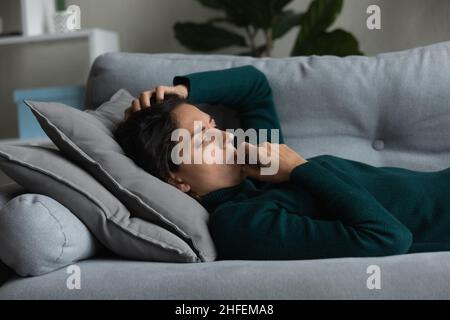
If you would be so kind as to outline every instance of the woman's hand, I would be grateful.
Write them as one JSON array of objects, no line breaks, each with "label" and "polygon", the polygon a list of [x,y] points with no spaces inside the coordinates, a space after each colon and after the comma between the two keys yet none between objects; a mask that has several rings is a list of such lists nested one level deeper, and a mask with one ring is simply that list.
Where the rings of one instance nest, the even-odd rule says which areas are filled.
[{"label": "woman's hand", "polygon": [[[298,166],[309,162],[285,144],[274,144],[266,142],[257,146],[245,143],[245,148],[246,154],[252,157],[253,154],[258,156],[257,165],[244,165],[243,170],[249,177],[265,182],[278,183],[289,181],[291,172]],[[274,174],[267,175],[261,174],[262,167],[267,167],[278,168]]]},{"label": "woman's hand", "polygon": [[129,116],[135,112],[140,111],[140,110],[151,106],[150,99],[154,94],[157,102],[163,101],[165,94],[175,94],[185,99],[188,97],[188,90],[185,85],[169,86],[164,86],[160,85],[151,90],[145,91],[140,93],[139,99],[134,99],[131,106],[125,110],[124,115],[126,121]]}]

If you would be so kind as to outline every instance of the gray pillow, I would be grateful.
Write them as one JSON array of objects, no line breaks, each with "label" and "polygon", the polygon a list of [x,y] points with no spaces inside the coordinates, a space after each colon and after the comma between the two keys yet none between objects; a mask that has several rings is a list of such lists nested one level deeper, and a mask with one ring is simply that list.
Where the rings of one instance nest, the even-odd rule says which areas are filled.
[{"label": "gray pillow", "polygon": [[81,111],[73,108],[65,108],[59,103],[24,101],[31,109],[45,132],[64,154],[92,174],[136,216],[164,227],[186,241],[202,261],[213,261],[216,257],[216,250],[208,228],[209,213],[198,202],[174,187],[150,175],[128,158],[113,137],[113,131],[123,119],[124,110],[130,105],[133,98],[126,90],[122,89],[96,110]]},{"label": "gray pillow", "polygon": [[160,261],[183,262],[199,262],[198,257],[184,241],[172,233],[159,226],[136,217],[132,217],[124,205],[119,201],[94,178],[88,173],[62,156],[59,151],[40,147],[0,145],[0,168],[11,178],[31,192],[45,195],[57,201],[68,209],[80,219],[104,246],[117,254],[130,259]]},{"label": "gray pillow", "polygon": [[0,211],[0,260],[21,276],[36,276],[51,272],[80,260],[86,259],[95,255],[101,248],[96,240],[83,223],[65,207],[50,197],[37,194],[22,194],[9,201]]}]

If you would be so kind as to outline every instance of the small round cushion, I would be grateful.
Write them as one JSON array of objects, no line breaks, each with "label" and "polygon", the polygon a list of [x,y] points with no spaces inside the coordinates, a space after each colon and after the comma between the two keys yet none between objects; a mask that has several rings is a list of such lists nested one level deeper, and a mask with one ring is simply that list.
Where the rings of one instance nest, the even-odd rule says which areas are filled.
[{"label": "small round cushion", "polygon": [[100,248],[97,241],[83,223],[65,207],[53,199],[43,195],[33,194],[22,194],[8,201],[0,211],[0,259],[18,274],[22,276],[35,276],[45,274],[73,263],[93,256]]}]

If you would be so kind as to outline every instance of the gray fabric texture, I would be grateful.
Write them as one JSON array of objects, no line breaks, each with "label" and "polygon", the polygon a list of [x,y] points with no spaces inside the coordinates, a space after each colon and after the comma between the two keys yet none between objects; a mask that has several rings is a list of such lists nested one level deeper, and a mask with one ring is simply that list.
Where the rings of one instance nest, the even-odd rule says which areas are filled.
[{"label": "gray fabric texture", "polygon": [[186,241],[198,256],[200,261],[213,261],[216,257],[216,250],[207,226],[209,214],[199,203],[174,187],[150,175],[128,158],[113,137],[113,130],[123,120],[124,110],[130,106],[133,98],[126,90],[119,90],[111,99],[94,111],[90,110],[84,112],[73,108],[66,110],[58,103],[27,101],[28,105],[49,137],[60,149],[64,154],[92,174],[136,216],[165,228]]},{"label": "gray fabric texture", "polygon": [[88,173],[68,160],[55,150],[39,147],[0,145],[0,168],[12,179],[24,186],[31,192],[45,195],[57,201],[68,209],[80,219],[104,246],[120,256],[132,259],[158,261],[187,262],[198,262],[197,256],[184,241],[168,231],[156,225],[136,217],[132,217],[124,205],[119,201]]},{"label": "gray fabric texture", "polygon": [[81,221],[65,207],[53,199],[43,195],[35,194],[22,194],[9,201],[0,211],[0,259],[20,276],[36,276],[51,272],[77,261],[93,257],[101,248],[97,241]]},{"label": "gray fabric texture", "polygon": [[[207,299],[389,299],[449,299],[450,267],[450,252],[427,254],[415,254],[382,258],[355,258],[301,261],[219,261],[196,264],[180,264],[96,259],[83,261],[76,264],[81,268],[80,290],[70,290],[66,287],[67,273],[62,269],[44,276],[25,279],[15,277],[0,288],[0,299]],[[373,265],[380,267],[380,289],[368,289],[367,284],[370,275],[366,272]]]}]

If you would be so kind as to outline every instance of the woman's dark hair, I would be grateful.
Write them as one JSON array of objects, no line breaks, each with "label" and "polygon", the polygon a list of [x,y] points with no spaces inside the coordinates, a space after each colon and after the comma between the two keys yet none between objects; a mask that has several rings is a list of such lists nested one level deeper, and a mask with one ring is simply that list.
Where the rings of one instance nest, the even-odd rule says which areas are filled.
[{"label": "woman's dark hair", "polygon": [[178,128],[177,122],[173,114],[173,110],[178,106],[186,102],[187,100],[173,94],[166,94],[162,102],[156,102],[154,95],[151,98],[151,107],[145,108],[130,115],[130,117],[119,125],[114,132],[114,137],[129,158],[149,173],[165,182],[169,176],[169,171],[176,171],[179,166],[174,164],[171,158],[171,152],[178,141],[171,141],[171,136],[173,131]]}]

